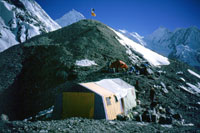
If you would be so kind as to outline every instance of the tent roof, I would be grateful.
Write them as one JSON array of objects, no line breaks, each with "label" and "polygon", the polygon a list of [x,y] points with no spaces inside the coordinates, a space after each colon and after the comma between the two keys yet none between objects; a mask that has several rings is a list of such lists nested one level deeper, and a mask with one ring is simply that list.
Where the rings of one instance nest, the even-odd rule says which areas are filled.
[{"label": "tent roof", "polygon": [[102,87],[97,85],[93,82],[88,82],[90,83],[80,83],[81,86],[85,87],[90,90],[102,96],[107,96],[114,95],[114,93],[104,88],[102,88]]},{"label": "tent roof", "polygon": [[119,78],[114,78],[116,79],[104,79],[96,82],[82,83],[79,84],[101,95],[107,96],[111,95],[115,95],[116,96],[118,100],[126,96],[127,96],[128,89],[129,90],[134,88],[134,87],[124,81]]},{"label": "tent roof", "polygon": [[119,78],[115,78],[113,79],[109,79],[107,80],[112,80],[113,81],[117,84],[123,88],[121,89],[128,89],[133,88],[135,87],[129,84],[123,80]]}]

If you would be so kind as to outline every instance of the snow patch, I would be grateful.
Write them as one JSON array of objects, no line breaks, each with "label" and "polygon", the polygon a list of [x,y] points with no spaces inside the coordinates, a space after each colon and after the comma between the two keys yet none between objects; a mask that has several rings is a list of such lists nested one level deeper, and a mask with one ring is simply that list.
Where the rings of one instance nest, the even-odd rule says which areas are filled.
[{"label": "snow patch", "polygon": [[168,93],[169,92],[166,87],[166,86],[163,82],[159,83],[161,84],[162,88],[161,88],[164,93]]},{"label": "snow patch", "polygon": [[161,127],[170,128],[174,127],[172,125],[164,124],[166,125],[161,125]]},{"label": "snow patch", "polygon": [[80,61],[77,60],[75,64],[75,65],[80,66],[88,66],[97,65],[95,62],[87,59],[82,59],[84,60],[78,60]]},{"label": "snow patch", "polygon": [[137,122],[136,124],[138,125],[145,126],[149,125],[149,123],[143,122]]},{"label": "snow patch", "polygon": [[183,75],[183,73],[184,72],[180,71],[175,74],[177,75]]},{"label": "snow patch", "polygon": [[188,68],[188,72],[193,75],[200,79],[200,75],[189,69]]},{"label": "snow patch", "polygon": [[188,124],[183,124],[183,126],[194,126],[194,124],[192,123],[186,123]]},{"label": "snow patch", "polygon": [[185,79],[181,77],[180,80],[184,82],[185,82]]},{"label": "snow patch", "polygon": [[189,89],[197,93],[200,93],[200,88],[199,88],[196,86],[190,83],[186,83],[190,88]]},{"label": "snow patch", "polygon": [[179,87],[187,92],[189,92],[189,93],[193,94],[195,93],[183,86],[179,86]]},{"label": "snow patch", "polygon": [[36,118],[49,114],[51,114],[53,112],[54,106],[51,106],[51,107],[45,110],[39,112],[36,116]]},{"label": "snow patch", "polygon": [[[44,116],[47,118],[51,117],[54,107],[55,106],[51,106],[51,107],[45,110],[39,112],[34,118],[38,118]],[[33,117],[29,117],[29,118],[22,120],[25,122],[29,121],[33,119]]]},{"label": "snow patch", "polygon": [[113,30],[116,33],[119,38],[117,38],[118,41],[124,46],[125,46],[128,52],[128,53],[133,52],[130,50],[133,50],[141,54],[151,65],[156,66],[164,65],[168,65],[171,63],[168,60],[168,58],[162,56],[152,51],[137,43],[126,37],[120,33],[116,31],[111,28],[109,29]]}]

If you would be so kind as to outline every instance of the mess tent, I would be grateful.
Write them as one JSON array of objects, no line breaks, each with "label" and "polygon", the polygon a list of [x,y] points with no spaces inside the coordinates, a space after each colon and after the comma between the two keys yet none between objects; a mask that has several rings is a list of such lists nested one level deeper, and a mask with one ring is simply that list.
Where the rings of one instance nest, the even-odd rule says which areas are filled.
[{"label": "mess tent", "polygon": [[131,109],[136,106],[136,101],[135,88],[124,81],[120,79],[116,78],[118,79],[104,79],[96,82],[80,83],[76,84],[72,83],[67,83],[61,87],[62,91],[57,97],[55,101],[54,109],[53,114],[54,119],[63,119],[71,117],[80,117],[92,119],[104,119],[111,120],[116,119],[117,115],[120,114],[125,114]]}]

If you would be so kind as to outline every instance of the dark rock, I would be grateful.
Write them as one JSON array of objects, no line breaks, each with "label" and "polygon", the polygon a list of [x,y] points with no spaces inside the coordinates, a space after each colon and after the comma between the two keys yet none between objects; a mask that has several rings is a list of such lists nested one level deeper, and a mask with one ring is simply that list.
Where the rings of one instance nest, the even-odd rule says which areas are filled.
[{"label": "dark rock", "polygon": [[172,118],[168,116],[162,115],[161,114],[159,121],[160,124],[172,124]]},{"label": "dark rock", "polygon": [[174,110],[169,107],[167,107],[166,110],[166,114],[171,115],[175,114]]},{"label": "dark rock", "polygon": [[5,121],[9,121],[9,119],[7,115],[3,114],[2,113],[0,118],[2,118],[0,120]]},{"label": "dark rock", "polygon": [[149,122],[153,121],[151,120],[151,116],[149,112],[150,111],[145,111],[142,115],[142,121]]},{"label": "dark rock", "polygon": [[142,115],[141,114],[139,115],[136,116],[136,121],[142,122]]},{"label": "dark rock", "polygon": [[117,120],[124,121],[128,120],[128,117],[124,115],[120,114],[118,115],[117,116]]},{"label": "dark rock", "polygon": [[152,122],[153,122],[157,123],[159,118],[158,114],[152,114],[151,117]]},{"label": "dark rock", "polygon": [[173,117],[173,118],[177,120],[181,120],[182,119],[182,115],[181,115],[177,113],[178,114],[174,114]]}]

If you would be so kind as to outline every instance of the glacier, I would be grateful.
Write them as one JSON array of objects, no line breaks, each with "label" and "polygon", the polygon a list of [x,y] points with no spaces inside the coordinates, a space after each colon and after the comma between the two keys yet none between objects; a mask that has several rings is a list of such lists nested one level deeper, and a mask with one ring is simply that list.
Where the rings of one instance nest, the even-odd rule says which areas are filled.
[{"label": "glacier", "polygon": [[45,11],[41,8],[39,4],[38,4],[33,0],[19,0],[13,1],[5,0],[1,0],[0,3],[0,52],[1,52],[10,47],[17,44],[22,43],[27,40],[34,36],[59,29],[60,27],[55,21],[51,19]]}]

